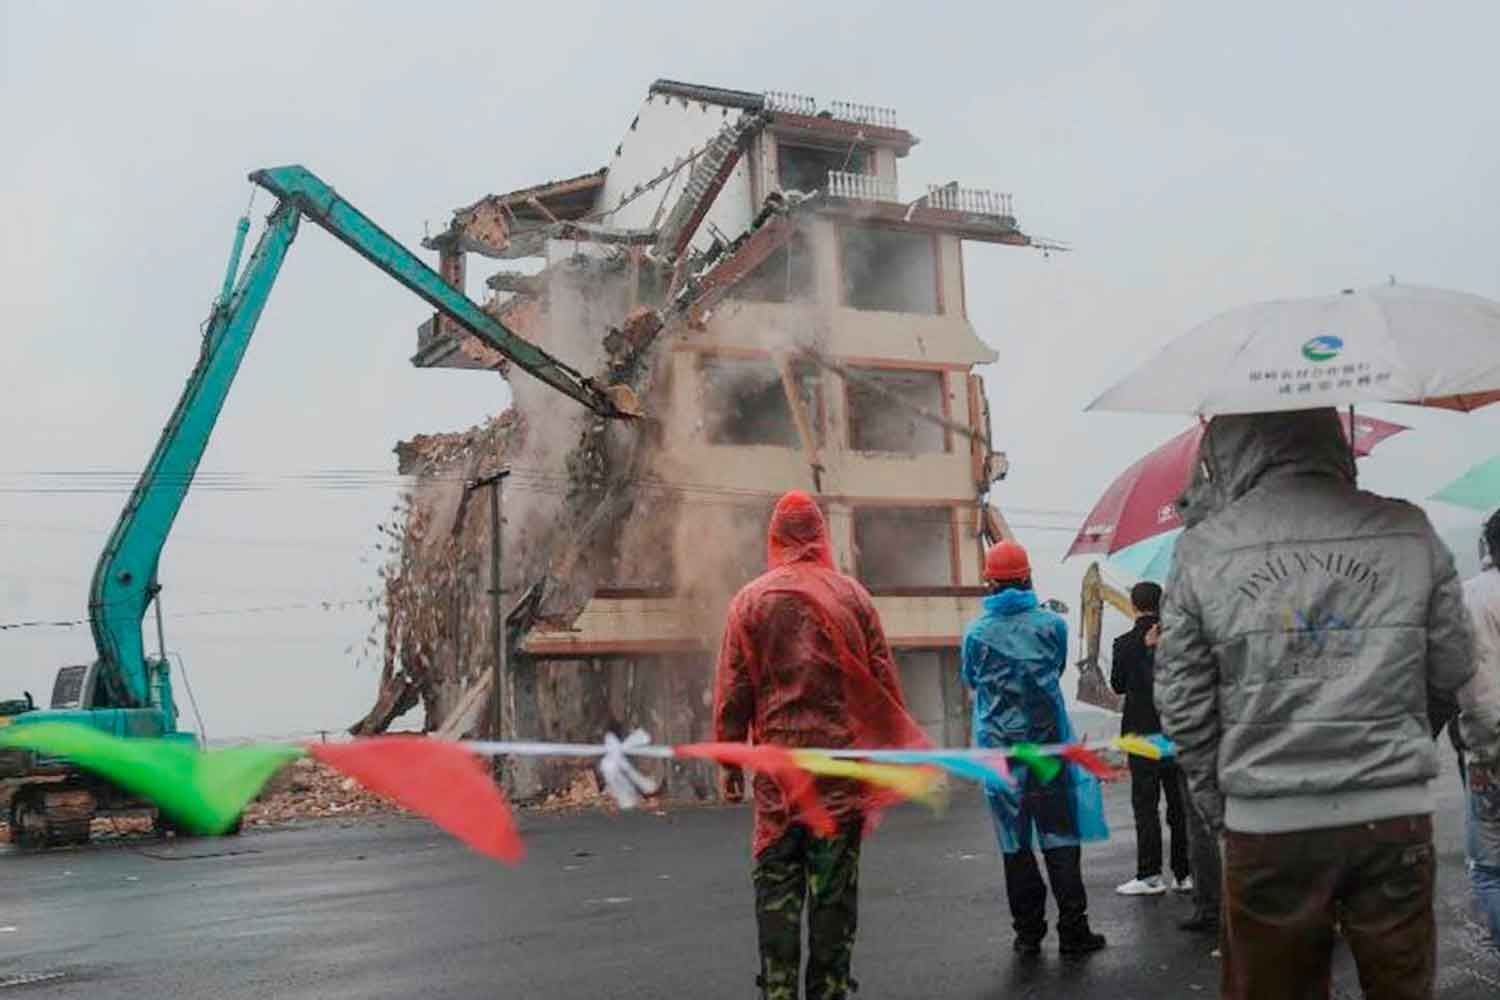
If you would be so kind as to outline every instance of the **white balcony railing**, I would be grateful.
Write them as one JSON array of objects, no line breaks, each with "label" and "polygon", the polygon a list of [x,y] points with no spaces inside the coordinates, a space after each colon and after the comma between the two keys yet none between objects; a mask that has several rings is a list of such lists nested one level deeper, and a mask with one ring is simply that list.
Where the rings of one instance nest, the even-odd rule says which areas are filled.
[{"label": "white balcony railing", "polygon": [[767,111],[795,114],[809,117],[824,114],[833,119],[884,128],[898,128],[897,115],[894,109],[880,106],[846,101],[833,101],[820,110],[817,100],[809,96],[781,91],[769,91],[764,94],[764,106]]},{"label": "white balcony railing", "polygon": [[973,215],[991,216],[1000,219],[1014,221],[1012,195],[980,189],[961,188],[955,185],[928,186],[928,204],[933,208]]},{"label": "white balcony railing", "polygon": [[833,118],[855,123],[887,128],[897,128],[897,117],[894,109],[871,105],[841,101],[835,101],[830,104],[829,111]]},{"label": "white balcony railing", "polygon": [[899,203],[899,195],[897,186],[894,182],[872,175],[839,171],[829,171],[827,193],[832,197],[854,200]]},{"label": "white balcony railing", "polygon": [[764,95],[765,109],[774,112],[782,112],[810,116],[815,115],[817,111],[816,101],[812,97],[788,92],[774,91],[767,91]]}]

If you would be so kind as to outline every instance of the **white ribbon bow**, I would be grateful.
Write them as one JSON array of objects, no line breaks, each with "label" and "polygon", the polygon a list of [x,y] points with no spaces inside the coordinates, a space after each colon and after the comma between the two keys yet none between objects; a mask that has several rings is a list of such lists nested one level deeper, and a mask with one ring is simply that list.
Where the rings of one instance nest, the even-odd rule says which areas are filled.
[{"label": "white ribbon bow", "polygon": [[655,794],[659,786],[657,781],[639,772],[628,758],[627,752],[650,745],[650,736],[644,730],[636,729],[622,741],[612,733],[606,734],[603,755],[598,765],[608,790],[622,809],[632,809],[639,805],[643,797]]}]

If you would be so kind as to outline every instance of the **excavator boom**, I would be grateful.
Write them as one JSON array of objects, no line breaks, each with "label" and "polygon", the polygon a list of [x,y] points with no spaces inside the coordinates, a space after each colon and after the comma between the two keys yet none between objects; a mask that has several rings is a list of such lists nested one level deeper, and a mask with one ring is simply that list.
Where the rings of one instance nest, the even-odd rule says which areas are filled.
[{"label": "excavator boom", "polygon": [[1128,617],[1133,613],[1128,596],[1106,581],[1097,562],[1089,566],[1082,583],[1080,605],[1080,640],[1083,656],[1078,662],[1077,698],[1082,702],[1111,711],[1119,711],[1121,698],[1112,691],[1100,664],[1100,659],[1104,608],[1106,603]]},{"label": "excavator boom", "polygon": [[[256,248],[232,292],[220,296],[205,328],[198,362],[95,568],[89,603],[91,624],[98,654],[100,695],[94,703],[123,708],[157,706],[170,689],[153,693],[152,666],[147,664],[140,622],[157,592],[157,568],[160,554],[192,480],[286,254],[305,216],[523,369],[602,416],[616,418],[635,415],[617,394],[600,389],[589,378],[503,326],[305,167],[287,166],[255,171],[249,179],[279,198]],[[245,231],[241,225],[225,284],[229,288]]]},{"label": "excavator boom", "polygon": [[254,171],[249,180],[276,195],[282,202],[296,205],[305,217],[322,227],[350,248],[520,367],[601,416],[614,418],[638,416],[617,406],[612,396],[576,370],[512,331],[477,305],[306,168],[296,165]]}]

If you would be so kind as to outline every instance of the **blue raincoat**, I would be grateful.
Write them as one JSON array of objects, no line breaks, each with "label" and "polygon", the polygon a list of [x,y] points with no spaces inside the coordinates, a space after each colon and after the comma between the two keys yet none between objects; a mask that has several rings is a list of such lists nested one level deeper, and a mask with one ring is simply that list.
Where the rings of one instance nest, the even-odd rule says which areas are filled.
[{"label": "blue raincoat", "polygon": [[[1040,608],[1034,591],[1011,589],[983,599],[984,613],[969,625],[963,640],[961,678],[974,693],[973,742],[978,747],[999,747],[1021,742],[1052,743],[1073,741],[1075,735],[1066,712],[1060,681],[1068,653],[1067,624],[1060,616]],[[1067,764],[1050,783],[1043,784],[1025,767],[1014,768],[1015,788],[986,785],[986,795],[1003,853],[1034,849],[1038,836],[1042,850],[1108,838],[1099,780],[1075,764]]]}]

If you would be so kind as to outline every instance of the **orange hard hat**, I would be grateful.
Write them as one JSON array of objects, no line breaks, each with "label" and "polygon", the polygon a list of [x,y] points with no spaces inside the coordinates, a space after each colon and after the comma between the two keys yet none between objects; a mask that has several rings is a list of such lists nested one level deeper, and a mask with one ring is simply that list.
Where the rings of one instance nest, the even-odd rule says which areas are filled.
[{"label": "orange hard hat", "polygon": [[989,581],[1002,582],[1019,582],[1029,579],[1032,574],[1027,551],[1020,543],[1010,540],[1002,540],[989,548],[985,556],[984,569],[984,578]]}]

